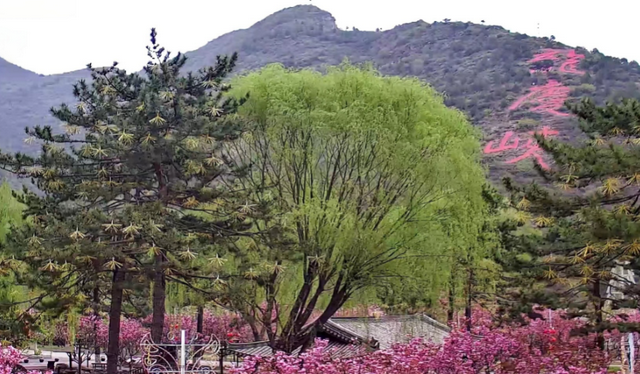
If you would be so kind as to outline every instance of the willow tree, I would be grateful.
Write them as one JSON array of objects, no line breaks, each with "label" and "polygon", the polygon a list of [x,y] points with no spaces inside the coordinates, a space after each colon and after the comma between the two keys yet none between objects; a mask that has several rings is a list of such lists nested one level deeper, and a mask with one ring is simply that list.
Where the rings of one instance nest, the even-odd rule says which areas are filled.
[{"label": "willow tree", "polygon": [[9,340],[16,344],[19,337],[23,335],[24,326],[24,322],[34,322],[26,320],[31,316],[22,312],[29,309],[29,305],[28,300],[25,300],[24,293],[17,284],[11,269],[16,267],[16,264],[9,254],[5,252],[3,248],[7,234],[11,231],[13,227],[19,226],[22,222],[22,213],[23,207],[13,196],[11,187],[6,183],[0,184],[0,336],[2,339]]},{"label": "willow tree", "polygon": [[7,235],[11,230],[12,226],[18,226],[22,221],[22,211],[24,207],[13,197],[11,186],[7,183],[2,183],[0,186],[0,243],[4,243]]},{"label": "willow tree", "polygon": [[[629,274],[637,275],[640,252],[640,227],[638,219],[640,212],[640,146],[640,103],[635,100],[625,100],[618,104],[611,103],[599,108],[589,99],[569,107],[580,121],[585,141],[572,144],[538,138],[540,145],[554,156],[555,166],[551,171],[540,170],[548,181],[557,183],[558,189],[554,190],[535,185],[522,186],[506,183],[513,194],[513,203],[525,218],[530,219],[543,230],[543,236],[538,241],[535,252],[536,276],[548,283],[545,302],[553,305],[575,306],[575,310],[590,317],[593,329],[600,330],[607,328],[605,308],[637,307],[639,294],[633,278]],[[600,346],[604,347],[604,338],[600,335]]]},{"label": "willow tree", "polygon": [[[173,57],[156,43],[156,31],[152,30],[148,55],[150,60],[144,69],[144,75],[127,73],[115,64],[106,68],[91,68],[92,83],[81,81],[72,88],[77,103],[52,109],[53,116],[61,122],[65,132],[56,134],[50,126],[27,129],[28,141],[42,143],[42,151],[36,158],[21,154],[0,156],[2,167],[20,176],[33,178],[42,195],[27,191],[20,199],[27,207],[25,213],[33,217],[33,224],[13,235],[15,256],[31,266],[33,274],[59,291],[97,285],[101,277],[108,276],[110,289],[104,297],[110,301],[109,317],[108,373],[116,373],[118,363],[120,318],[128,285],[153,281],[153,337],[157,342],[162,336],[165,307],[165,282],[171,279],[180,280],[180,274],[210,241],[235,233],[247,225],[233,215],[236,200],[217,181],[226,175],[228,168],[217,152],[221,143],[238,137],[240,129],[227,115],[233,113],[240,101],[222,96],[228,88],[222,81],[235,65],[236,55],[218,58],[215,65],[194,73],[180,74],[187,58],[180,53]],[[213,200],[220,209],[205,209],[200,206]],[[198,211],[199,215],[189,215],[189,211]]]},{"label": "willow tree", "polygon": [[[483,210],[482,187],[485,180],[479,161],[477,133],[459,111],[446,108],[440,96],[431,88],[414,79],[386,78],[370,68],[344,64],[323,74],[309,70],[289,71],[276,64],[237,79],[233,96],[241,97],[250,92],[251,96],[239,113],[247,123],[247,133],[237,141],[225,145],[225,158],[243,165],[252,165],[250,170],[230,181],[237,189],[251,191],[256,204],[270,207],[269,217],[253,217],[255,235],[240,238],[231,249],[221,249],[215,285],[221,301],[241,312],[257,334],[264,332],[275,348],[291,351],[308,342],[314,327],[325,322],[354,295],[385,283],[390,277],[407,276],[405,266],[415,262],[413,256],[447,252],[450,239],[444,228],[448,222],[480,216]],[[473,241],[479,229],[471,218],[456,234]],[[410,271],[432,271],[438,265],[431,261],[432,266],[422,270],[409,267]],[[257,208],[247,204],[247,213]]]}]

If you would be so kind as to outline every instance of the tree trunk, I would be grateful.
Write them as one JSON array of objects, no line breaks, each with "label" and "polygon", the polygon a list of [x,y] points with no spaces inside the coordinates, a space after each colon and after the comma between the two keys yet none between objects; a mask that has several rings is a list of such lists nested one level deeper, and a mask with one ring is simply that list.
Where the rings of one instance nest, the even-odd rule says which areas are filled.
[{"label": "tree trunk", "polygon": [[[604,320],[603,315],[603,308],[605,301],[600,292],[601,284],[600,278],[594,282],[594,294],[595,298],[594,307],[596,315],[595,318],[595,322],[597,327],[601,326]],[[600,350],[605,350],[605,339],[602,331],[597,331],[597,345]]]},{"label": "tree trunk", "polygon": [[109,331],[108,335],[109,339],[108,344],[107,359],[107,374],[117,374],[118,370],[119,346],[120,320],[122,311],[123,295],[123,289],[125,278],[125,273],[123,269],[118,269],[114,271],[111,294],[111,303],[109,315]]},{"label": "tree trunk", "polygon": [[455,314],[455,280],[452,272],[450,279],[449,291],[448,296],[448,302],[447,321],[452,324]]},{"label": "tree trunk", "polygon": [[469,275],[467,291],[467,298],[465,307],[465,311],[466,325],[467,331],[471,331],[472,325],[472,295],[473,291],[472,287],[473,283],[473,270],[469,270]]},{"label": "tree trunk", "polygon": [[[351,295],[351,293],[346,282],[343,283],[344,276],[340,275],[337,280],[330,300],[327,306],[323,312],[314,323],[314,327],[307,331],[303,331],[302,326],[306,325],[306,320],[301,324],[299,328],[295,330],[289,335],[282,335],[278,342],[278,347],[282,350],[289,353],[301,346],[303,352],[313,343],[313,339],[318,327],[324,324],[341,308]],[[306,308],[313,308],[316,304],[317,298],[313,305],[309,304]]]},{"label": "tree trunk", "polygon": [[164,327],[166,290],[166,282],[163,267],[163,258],[160,256],[156,256],[155,263],[155,269],[152,301],[153,307],[153,311],[151,331],[151,338],[154,343],[162,343],[162,339]]},{"label": "tree trunk", "polygon": [[[197,333],[199,336],[199,340],[203,335],[204,337],[203,330],[204,310],[203,306],[198,306],[197,309],[197,313],[196,317],[197,323]],[[201,350],[200,350],[196,352],[196,357],[200,358],[205,353]]]},{"label": "tree trunk", "polygon": [[249,326],[251,330],[253,335],[254,341],[259,341],[261,340],[263,335],[258,328],[257,323],[258,323],[255,317],[255,312],[252,310],[250,310],[247,312],[242,313],[242,316],[245,320]]},{"label": "tree trunk", "polygon": [[197,311],[197,331],[199,334],[203,334],[203,326],[204,314],[204,310],[203,306],[198,306]]},{"label": "tree trunk", "polygon": [[93,308],[95,321],[94,322],[94,351],[95,357],[94,361],[99,364],[101,351],[98,341],[97,337],[98,333],[98,327],[97,322],[99,318],[100,306],[99,289],[97,285],[93,288]]},{"label": "tree trunk", "polygon": [[[165,304],[166,294],[166,283],[163,266],[164,259],[162,252],[161,255],[155,258],[155,265],[154,283],[152,300],[153,314],[152,318],[151,335],[152,341],[156,343],[162,343],[162,338],[164,327]],[[156,161],[153,165],[159,188],[159,196],[162,202],[166,204],[168,197],[168,187],[166,183],[164,172],[161,164]]]}]

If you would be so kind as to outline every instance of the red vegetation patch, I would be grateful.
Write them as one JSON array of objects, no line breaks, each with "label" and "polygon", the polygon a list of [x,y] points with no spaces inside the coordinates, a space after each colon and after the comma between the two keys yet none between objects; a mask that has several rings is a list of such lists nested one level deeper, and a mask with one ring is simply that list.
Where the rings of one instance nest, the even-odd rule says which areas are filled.
[{"label": "red vegetation patch", "polygon": [[573,50],[549,49],[544,49],[542,52],[537,54],[531,59],[527,63],[531,64],[537,62],[547,60],[551,60],[557,63],[562,62],[559,69],[561,73],[584,75],[585,72],[578,70],[577,67],[581,60],[586,57],[582,54],[578,54]]},{"label": "red vegetation patch", "polygon": [[[521,146],[519,137],[513,131],[507,131],[503,136],[497,147],[493,147],[494,142],[492,141],[488,143],[484,149],[484,154],[497,153],[501,153],[510,150],[518,149],[525,151],[520,155],[505,162],[511,164],[519,162],[526,159],[535,158],[544,169],[548,169],[549,166],[542,157],[542,150],[535,141],[533,137],[535,132],[529,132],[530,137],[524,146]],[[554,130],[547,126],[544,126],[541,132],[537,132],[544,137],[559,135],[558,131]],[[511,138],[515,135],[517,136],[510,142]]]},{"label": "red vegetation patch", "polygon": [[[517,99],[508,109],[512,111],[517,110],[525,104],[530,104],[530,112],[545,114],[561,117],[566,117],[571,114],[558,111],[563,107],[569,95],[571,88],[563,85],[556,80],[551,79],[543,86],[535,86],[526,94]],[[493,147],[493,141],[489,142],[484,150],[484,154],[498,153],[514,149],[525,150],[521,155],[505,162],[511,164],[530,158],[535,158],[543,168],[548,169],[548,165],[542,158],[542,151],[531,137],[524,146],[520,148],[520,140],[514,132],[508,130],[503,136],[497,147]],[[526,63],[533,64],[537,62],[550,60],[554,62],[554,66],[559,65],[558,73],[583,75],[586,73],[578,69],[579,62],[586,57],[572,50],[558,49],[544,49]],[[558,132],[545,125],[541,133],[544,137],[558,135]],[[530,73],[542,72],[546,74],[549,70],[554,70],[554,67],[542,70],[536,70],[532,67]]]},{"label": "red vegetation patch", "polygon": [[[570,88],[562,85],[561,83],[555,80],[549,80],[546,85],[532,88],[529,93],[521,97],[508,108],[512,111],[517,109],[525,103],[531,103],[534,107],[529,111],[540,113],[545,113],[557,116],[569,116],[569,114],[560,112],[559,111],[563,106],[570,92]],[[549,60],[554,61],[555,65],[560,64],[558,71],[561,73],[583,75],[586,73],[577,69],[580,62],[585,56],[577,53],[573,50],[545,49],[526,62],[532,64],[542,61]],[[531,74],[538,71],[530,69]],[[544,70],[545,73],[554,68]]]},{"label": "red vegetation patch", "polygon": [[571,88],[562,85],[559,81],[549,80],[547,84],[543,86],[537,86],[532,88],[529,93],[521,97],[508,108],[512,111],[518,109],[523,103],[530,103],[534,105],[530,110],[531,112],[544,113],[559,116],[569,116],[568,113],[559,112],[558,110],[563,107],[564,103],[568,97]]}]

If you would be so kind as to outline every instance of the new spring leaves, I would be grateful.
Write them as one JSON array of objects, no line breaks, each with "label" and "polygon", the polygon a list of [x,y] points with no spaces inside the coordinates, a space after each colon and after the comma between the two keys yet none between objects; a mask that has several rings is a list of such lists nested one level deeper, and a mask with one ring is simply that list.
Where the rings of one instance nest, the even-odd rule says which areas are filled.
[{"label": "new spring leaves", "polygon": [[[514,102],[509,108],[510,112],[516,110],[526,104],[530,105],[528,111],[558,117],[566,117],[570,114],[560,111],[569,95],[571,88],[566,86],[554,79],[548,79],[547,84],[534,87],[527,93]],[[535,159],[544,168],[548,170],[549,166],[544,160],[542,156],[543,151],[539,148],[532,135],[536,132],[529,132],[530,136],[525,143],[520,141],[520,136],[512,131],[504,132],[498,145],[494,146],[494,141],[489,142],[484,149],[484,154],[500,153],[511,150],[520,150],[521,154],[506,161],[507,164],[513,164],[528,159]],[[573,50],[553,49],[546,49],[532,57],[527,63],[532,64],[542,61],[553,61],[554,65],[560,64],[556,71],[562,74],[584,75],[585,73],[577,69],[579,63],[585,56],[577,53]],[[559,135],[559,132],[545,125],[540,133],[544,137]],[[555,67],[540,70],[530,69],[531,74],[539,73],[546,74]]]}]

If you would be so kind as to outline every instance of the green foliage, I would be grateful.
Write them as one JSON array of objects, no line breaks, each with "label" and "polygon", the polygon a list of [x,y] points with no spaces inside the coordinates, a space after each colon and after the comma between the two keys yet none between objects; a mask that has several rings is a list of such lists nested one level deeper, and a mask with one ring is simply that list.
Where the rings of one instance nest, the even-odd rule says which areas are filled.
[{"label": "green foliage", "polygon": [[0,167],[21,177],[33,179],[41,194],[25,190],[18,198],[33,223],[12,231],[8,244],[9,254],[27,268],[20,276],[22,282],[42,291],[38,299],[44,309],[61,311],[78,306],[81,312],[99,312],[108,290],[110,294],[111,333],[118,337],[120,310],[125,298],[134,310],[139,309],[138,303],[146,304],[144,294],[151,280],[160,287],[154,287],[154,307],[161,317],[164,312],[164,282],[174,280],[190,284],[186,272],[193,269],[193,260],[199,256],[205,256],[212,243],[250,227],[247,214],[240,214],[239,201],[246,202],[243,192],[229,193],[222,180],[235,172],[220,155],[223,142],[238,138],[242,128],[231,118],[241,101],[222,96],[230,87],[223,81],[234,67],[237,56],[219,57],[215,66],[203,69],[196,73],[180,74],[187,58],[180,53],[173,57],[155,42],[156,32],[152,30],[148,55],[150,59],[143,74],[128,74],[114,63],[110,68],[90,68],[92,83],[81,80],[72,87],[76,102],[51,109],[65,133],[55,132],[51,126],[27,128],[27,143],[40,143],[42,151],[37,157],[0,153]]},{"label": "green foliage", "polygon": [[[545,48],[572,48],[566,45],[544,38],[537,38],[508,31],[501,27],[459,22],[411,22],[380,32],[348,31],[338,28],[332,15],[312,5],[302,5],[279,11],[248,28],[226,34],[189,53],[183,71],[195,71],[215,63],[217,55],[238,52],[242,57],[235,71],[245,71],[260,68],[270,63],[281,63],[288,67],[298,68],[309,67],[322,71],[328,65],[337,65],[346,57],[355,63],[370,62],[384,75],[415,76],[428,83],[444,95],[445,104],[465,112],[472,121],[488,133],[502,133],[505,125],[504,117],[510,105],[534,85],[540,87],[548,82],[544,74],[530,74],[527,60]],[[0,140],[0,149],[30,152],[30,148],[22,142],[21,134],[24,127],[36,124],[55,124],[48,114],[48,109],[62,100],[73,100],[67,87],[80,78],[89,78],[89,73],[82,71],[44,77],[22,70],[7,69],[0,83],[0,127],[4,133]],[[605,56],[598,51],[577,50],[587,57],[580,69],[588,72],[583,76],[568,74],[553,74],[566,88],[591,83],[597,91],[587,94],[601,104],[608,98],[637,97],[640,78],[637,63]],[[499,184],[500,167],[491,159],[492,173]],[[573,124],[567,123],[563,130],[564,136],[574,136]],[[17,79],[8,79],[9,74]]]},{"label": "green foliage", "polygon": [[583,84],[573,88],[570,94],[571,96],[578,97],[587,96],[591,95],[596,92],[596,87],[592,84],[587,83],[583,83]]},{"label": "green foliage", "polygon": [[517,121],[517,129],[520,131],[524,132],[533,131],[537,129],[540,125],[540,121],[530,118],[524,118]]},{"label": "green foliage", "polygon": [[640,99],[640,94],[637,84],[640,80],[640,67],[636,61],[629,62],[625,59],[616,58],[604,55],[596,49],[590,52],[582,50],[581,52],[585,53],[586,57],[581,64],[581,68],[585,69],[589,73],[583,77],[583,83],[593,84],[596,89],[592,96],[596,103],[601,105],[608,101],[618,102],[624,98],[633,98]]},{"label": "green foliage", "polygon": [[[314,309],[322,306],[323,312],[318,321],[325,321],[358,291],[394,284],[391,280],[411,276],[417,278],[425,285],[435,278],[429,270],[440,271],[432,257],[448,252],[453,245],[463,249],[477,240],[484,208],[482,193],[484,174],[479,164],[478,135],[460,112],[445,107],[440,96],[416,79],[387,78],[368,67],[359,68],[345,63],[339,67],[329,69],[325,75],[310,70],[290,71],[276,64],[235,80],[232,95],[240,98],[250,91],[251,97],[239,112],[249,122],[247,134],[228,148],[227,158],[254,166],[249,173],[236,179],[239,189],[256,191],[254,200],[272,205],[273,211],[269,218],[255,220],[258,235],[245,238],[221,261],[221,273],[243,274],[243,280],[231,278],[218,288],[228,291],[230,302],[239,305],[248,319],[257,318],[267,330],[269,339],[277,339],[270,313],[277,310],[278,338],[284,341],[285,349],[295,348]],[[433,284],[432,296],[437,294],[442,282]],[[446,231],[455,226],[455,236]],[[418,265],[424,265],[422,273],[417,271]]]},{"label": "green foliage", "polygon": [[11,187],[6,183],[0,184],[0,246],[5,240],[6,236],[11,230],[12,225],[18,225],[22,220],[22,211],[24,207],[14,198]]},{"label": "green foliage", "polygon": [[0,187],[0,338],[7,339],[20,343],[20,339],[24,337],[24,323],[26,320],[22,315],[25,309],[26,304],[20,303],[26,300],[25,289],[16,283],[16,279],[10,270],[15,264],[12,258],[4,253],[4,245],[6,237],[11,231],[13,227],[21,226],[22,222],[22,211],[24,207],[14,198],[11,188],[7,183],[3,183]]},{"label": "green foliage", "polygon": [[610,103],[599,108],[593,100],[585,99],[570,108],[581,121],[581,127],[589,138],[585,143],[577,146],[538,137],[539,144],[553,156],[556,164],[552,172],[539,171],[549,180],[554,181],[563,190],[557,191],[544,189],[536,185],[516,186],[507,181],[507,187],[511,191],[514,204],[519,210],[531,214],[530,219],[543,233],[535,247],[535,270],[530,273],[532,277],[545,282],[548,286],[539,293],[546,305],[572,306],[591,317],[594,324],[599,325],[603,322],[603,309],[628,307],[630,301],[636,300],[637,294],[633,280],[624,275],[637,269],[640,252],[640,227],[638,223],[638,182],[640,178],[638,127],[640,123],[640,102],[628,98],[617,104]]}]

